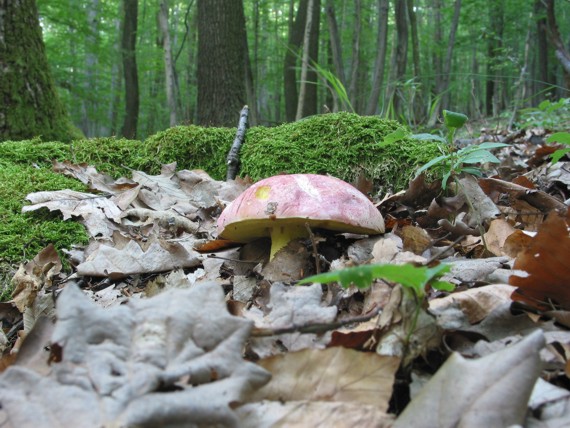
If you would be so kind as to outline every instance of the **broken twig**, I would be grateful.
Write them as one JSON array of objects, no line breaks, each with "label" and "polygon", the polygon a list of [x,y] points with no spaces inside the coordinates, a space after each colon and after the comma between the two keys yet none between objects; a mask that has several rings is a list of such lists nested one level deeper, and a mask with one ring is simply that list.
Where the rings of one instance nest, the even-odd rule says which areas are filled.
[{"label": "broken twig", "polygon": [[244,139],[247,127],[247,121],[249,109],[246,104],[242,109],[240,114],[240,118],[237,129],[236,136],[227,157],[227,170],[226,181],[235,179],[236,176],[239,169],[239,152]]}]

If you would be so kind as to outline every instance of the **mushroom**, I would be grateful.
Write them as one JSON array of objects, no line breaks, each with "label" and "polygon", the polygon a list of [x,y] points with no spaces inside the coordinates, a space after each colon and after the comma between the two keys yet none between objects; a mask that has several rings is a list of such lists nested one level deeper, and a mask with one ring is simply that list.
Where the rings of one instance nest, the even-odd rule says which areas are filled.
[{"label": "mushroom", "polygon": [[385,230],[383,217],[367,197],[351,185],[339,179],[329,176],[310,174],[275,175],[255,183],[228,205],[219,217],[217,224],[218,237],[240,243],[245,243],[264,237],[271,237],[270,260],[293,239],[309,237],[306,223],[312,229],[318,228],[335,231],[362,234],[382,234]]}]

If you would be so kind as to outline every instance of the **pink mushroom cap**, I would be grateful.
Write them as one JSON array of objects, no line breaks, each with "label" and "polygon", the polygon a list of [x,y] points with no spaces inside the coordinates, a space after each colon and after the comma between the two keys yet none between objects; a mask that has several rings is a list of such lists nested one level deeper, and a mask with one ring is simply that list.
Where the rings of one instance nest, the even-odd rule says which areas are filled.
[{"label": "pink mushroom cap", "polygon": [[245,243],[260,238],[270,236],[274,239],[275,229],[281,229],[281,233],[296,228],[295,237],[303,236],[307,223],[312,230],[318,228],[335,231],[362,234],[383,234],[385,230],[383,217],[378,210],[365,195],[351,185],[339,179],[329,176],[310,174],[275,175],[255,183],[228,205],[219,217],[217,224],[219,237],[233,241]]}]

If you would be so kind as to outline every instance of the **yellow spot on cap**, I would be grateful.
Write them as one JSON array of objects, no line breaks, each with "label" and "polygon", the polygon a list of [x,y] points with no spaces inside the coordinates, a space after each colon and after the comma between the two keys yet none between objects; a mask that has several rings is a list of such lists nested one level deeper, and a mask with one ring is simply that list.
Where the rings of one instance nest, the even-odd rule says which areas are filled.
[{"label": "yellow spot on cap", "polygon": [[263,186],[261,186],[256,190],[255,195],[256,198],[262,200],[268,199],[269,197],[271,187],[267,185]]}]

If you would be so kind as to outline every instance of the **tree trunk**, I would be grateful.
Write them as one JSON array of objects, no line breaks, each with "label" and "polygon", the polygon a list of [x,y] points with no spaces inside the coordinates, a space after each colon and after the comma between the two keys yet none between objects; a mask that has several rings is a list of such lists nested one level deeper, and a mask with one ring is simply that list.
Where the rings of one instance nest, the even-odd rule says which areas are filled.
[{"label": "tree trunk", "polygon": [[344,71],[344,66],[342,58],[342,49],[334,5],[334,0],[328,0],[327,3],[326,9],[330,43],[333,65],[334,65],[335,75],[346,88],[346,79]]},{"label": "tree trunk", "polygon": [[98,44],[98,40],[99,30],[98,26],[99,20],[98,14],[99,10],[99,0],[92,0],[87,3],[87,17],[88,33],[85,39],[85,79],[83,89],[85,94],[82,103],[82,115],[81,128],[84,134],[88,137],[92,137],[98,134],[93,116],[95,111],[96,100],[93,98],[98,91],[96,67],[97,69],[98,58],[95,50]]},{"label": "tree trunk", "polygon": [[416,15],[414,3],[414,0],[407,0],[407,9],[409,22],[410,26],[412,46],[412,52],[414,75],[418,79],[421,75],[421,69],[420,62],[419,45],[418,28]]},{"label": "tree trunk", "polygon": [[[308,0],[301,0],[297,11],[297,15],[294,21],[289,28],[289,41],[284,63],[284,86],[286,118],[287,121],[294,121],[296,117],[298,101],[296,65],[299,53],[299,49],[303,40]],[[319,32],[320,0],[312,0],[314,1],[309,50],[309,60],[318,61]],[[302,116],[303,117],[317,113],[317,85],[313,83],[307,86]],[[317,78],[315,71],[309,70],[307,74],[307,80],[311,82],[316,82]]]},{"label": "tree trunk", "polygon": [[498,96],[498,88],[500,83],[498,79],[496,71],[497,61],[497,57],[502,46],[502,38],[504,19],[504,0],[497,0],[488,3],[489,11],[490,30],[487,35],[488,40],[487,45],[487,70],[486,93],[486,114],[489,116],[498,114],[499,109]]},{"label": "tree trunk", "polygon": [[158,18],[162,42],[162,46],[164,53],[165,81],[165,86],[167,101],[169,112],[169,124],[171,128],[177,124],[177,110],[175,69],[172,54],[172,48],[168,20],[169,7],[167,0],[161,0],[159,7]]},{"label": "tree trunk", "polygon": [[123,22],[122,40],[121,49],[122,47],[123,68],[125,83],[125,100],[126,110],[121,135],[126,138],[136,139],[139,110],[139,94],[138,75],[136,57],[136,43],[137,29],[138,7],[138,0],[123,0],[124,17]]},{"label": "tree trunk", "polygon": [[377,50],[373,74],[371,93],[367,103],[366,112],[367,115],[372,115],[376,113],[378,108],[378,102],[383,82],[387,45],[387,30],[388,20],[389,0],[377,0],[378,20],[377,45]]},{"label": "tree trunk", "polygon": [[307,87],[307,83],[309,64],[309,55],[311,36],[311,30],[314,4],[314,0],[308,0],[307,7],[307,17],[305,25],[305,31],[303,45],[302,65],[300,86],[296,116],[295,120],[301,120],[303,112]]},{"label": "tree trunk", "polygon": [[563,68],[566,88],[570,89],[570,53],[566,48],[560,34],[556,20],[554,0],[545,0],[545,1],[550,39],[554,47],[556,56]]},{"label": "tree trunk", "polygon": [[197,108],[198,124],[205,126],[222,126],[235,127],[241,110],[246,103],[245,68],[245,18],[242,0],[198,0],[198,99]]},{"label": "tree trunk", "polygon": [[21,140],[39,136],[44,140],[67,141],[81,137],[80,131],[73,126],[59,100],[53,80],[50,73],[41,32],[35,0],[0,0],[0,141],[9,140]]},{"label": "tree trunk", "polygon": [[397,85],[404,76],[407,62],[408,36],[408,29],[406,3],[404,0],[400,0],[395,3],[396,42],[391,55],[391,71],[386,94],[386,106],[391,104],[393,113],[399,114],[399,100],[396,94]]},{"label": "tree trunk", "polygon": [[361,0],[354,0],[354,26],[352,44],[352,50],[351,73],[350,82],[348,90],[348,93],[351,104],[356,107],[358,99],[358,82],[360,63],[360,44],[361,30],[362,8]]},{"label": "tree trunk", "polygon": [[438,90],[438,94],[443,94],[441,103],[442,109],[448,109],[450,97],[449,88],[451,68],[453,57],[453,51],[455,42],[455,38],[459,22],[461,6],[461,0],[455,0],[454,7],[454,13],[450,30],[445,60],[443,63],[441,86]]},{"label": "tree trunk", "polygon": [[542,0],[535,0],[534,10],[536,17],[536,44],[538,77],[535,81],[536,87],[536,95],[538,95],[539,99],[544,99],[549,86],[549,74],[548,70],[549,58],[548,29],[545,6]]}]

